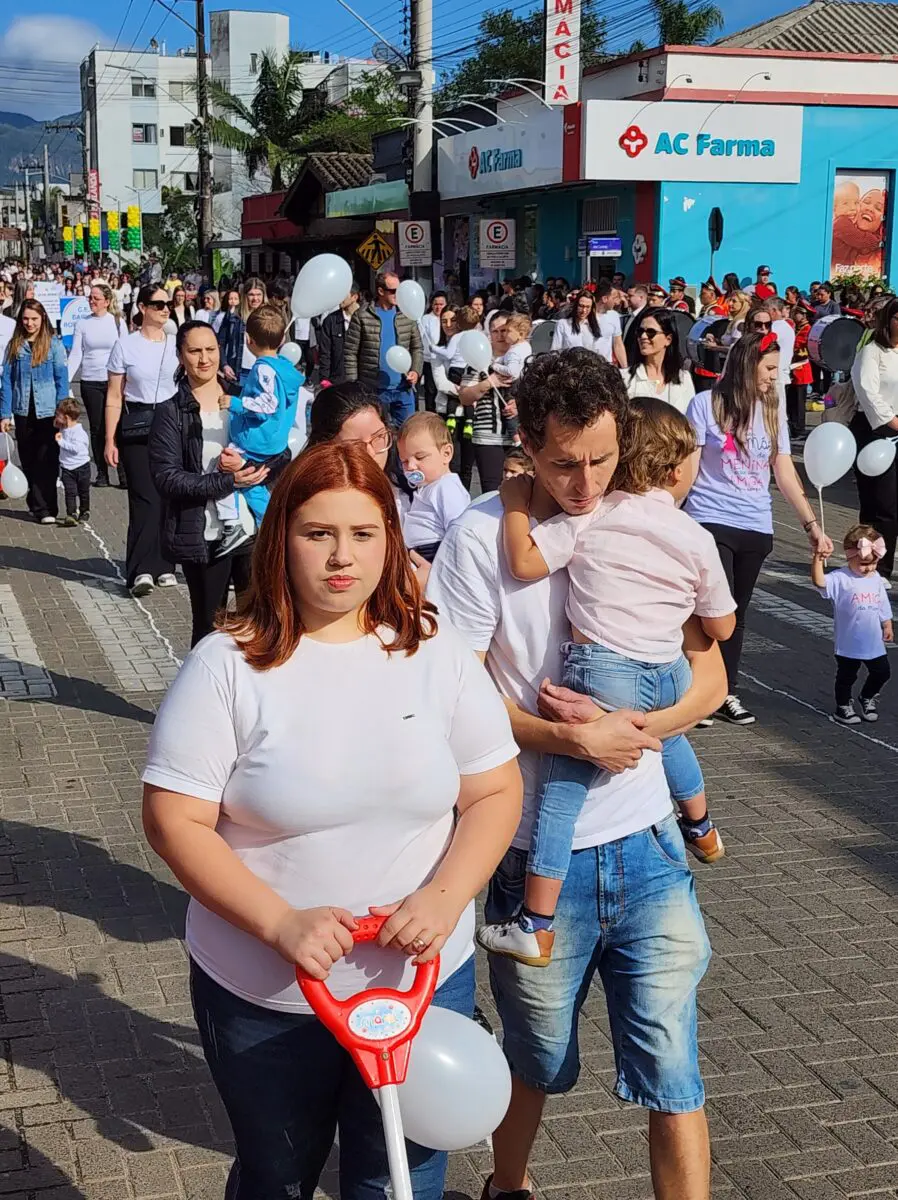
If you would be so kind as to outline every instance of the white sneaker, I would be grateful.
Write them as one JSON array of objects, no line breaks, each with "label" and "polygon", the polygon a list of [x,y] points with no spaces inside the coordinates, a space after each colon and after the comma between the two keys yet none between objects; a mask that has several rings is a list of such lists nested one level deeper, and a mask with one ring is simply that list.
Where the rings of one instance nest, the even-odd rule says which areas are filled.
[{"label": "white sneaker", "polygon": [[168,588],[175,587],[179,584],[174,573],[164,573],[156,579],[156,585],[161,588]]},{"label": "white sneaker", "polygon": [[49,515],[46,515],[40,519],[40,524],[45,525],[56,525],[57,518]]},{"label": "white sneaker", "polygon": [[154,590],[155,586],[152,576],[148,574],[142,574],[137,576],[133,585],[130,590],[132,597],[139,599],[148,595]]},{"label": "white sneaker", "polygon": [[499,924],[485,925],[477,930],[476,939],[480,946],[492,953],[511,958],[526,965],[537,967],[545,967],[549,965],[555,936],[554,932],[543,930],[525,933],[516,919]]}]

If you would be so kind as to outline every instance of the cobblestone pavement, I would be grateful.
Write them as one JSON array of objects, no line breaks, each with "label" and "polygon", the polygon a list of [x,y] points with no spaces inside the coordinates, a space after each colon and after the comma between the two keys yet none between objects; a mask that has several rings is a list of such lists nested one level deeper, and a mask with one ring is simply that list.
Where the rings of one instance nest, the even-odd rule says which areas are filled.
[{"label": "cobblestone pavement", "polygon": [[[0,1022],[0,1194],[18,1197],[99,1200],[154,1197],[218,1200],[229,1163],[229,1134],[200,1053],[189,1007],[182,929],[185,896],[143,842],[138,779],[153,713],[187,643],[188,615],[185,589],[157,592],[140,607],[124,597],[116,578],[124,533],[125,494],[109,489],[94,493],[94,531],[43,528],[26,521],[19,505],[0,504]],[[715,1197],[739,1200],[839,1200],[847,1196],[898,1197],[898,719],[898,682],[892,684],[879,725],[847,730],[830,723],[832,668],[828,608],[809,587],[803,537],[792,515],[778,503],[777,545],[760,582],[751,622],[743,697],[760,717],[752,729],[715,728],[695,734],[713,806],[730,851],[723,863],[699,871],[700,895],[716,956],[700,993],[702,1055],[714,1143]],[[581,1024],[584,1072],[574,1093],[551,1101],[532,1169],[541,1196],[578,1200],[649,1200],[645,1114],[613,1099],[612,1058],[601,991],[594,989]],[[489,1155],[479,1151],[454,1158],[448,1193],[455,1200],[478,1196]],[[828,506],[828,523],[837,535],[849,524],[851,496],[846,488]]]}]

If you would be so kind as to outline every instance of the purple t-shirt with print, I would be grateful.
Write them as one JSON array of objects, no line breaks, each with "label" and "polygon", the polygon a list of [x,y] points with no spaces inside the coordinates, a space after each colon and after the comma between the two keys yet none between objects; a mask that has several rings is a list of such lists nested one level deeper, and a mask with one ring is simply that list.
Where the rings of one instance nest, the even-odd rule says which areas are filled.
[{"label": "purple t-shirt with print", "polygon": [[[704,391],[693,398],[687,410],[687,416],[694,428],[698,444],[702,449],[697,478],[685,502],[685,511],[701,524],[717,524],[769,534],[773,532],[770,480],[771,442],[764,423],[762,406],[756,403],[751,429],[746,441],[746,449],[741,451],[732,433],[723,434],[714,418],[711,391]],[[785,405],[781,404],[779,414],[778,454],[790,455],[790,445]]]}]

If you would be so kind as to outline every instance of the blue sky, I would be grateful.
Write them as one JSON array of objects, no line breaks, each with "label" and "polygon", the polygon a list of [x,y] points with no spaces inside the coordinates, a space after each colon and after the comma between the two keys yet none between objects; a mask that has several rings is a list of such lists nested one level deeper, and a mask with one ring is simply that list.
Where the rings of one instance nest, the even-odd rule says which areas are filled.
[{"label": "blue sky", "polygon": [[[153,0],[94,0],[90,6],[72,4],[72,0],[6,0],[0,20],[0,109],[44,119],[78,109],[77,63],[94,42],[127,50],[145,48],[152,36],[165,41],[170,52],[190,42],[190,30]],[[285,6],[253,0],[231,5],[213,0],[208,7],[285,11],[290,15],[292,44],[309,49],[328,49],[337,54],[368,57],[374,38],[334,0],[294,0]],[[452,65],[468,52],[483,5],[482,0],[434,0],[435,53],[438,71]],[[613,47],[627,48],[636,37],[651,45],[654,33],[647,0],[621,0],[614,6],[598,5],[607,14]],[[729,32],[796,7],[795,0],[719,0]],[[353,6],[387,38],[402,46],[404,39],[404,0],[356,0]],[[532,10],[532,0],[508,0],[489,4],[489,8],[510,7],[524,12]],[[180,0],[172,1],[188,22],[193,18],[194,4]]]}]

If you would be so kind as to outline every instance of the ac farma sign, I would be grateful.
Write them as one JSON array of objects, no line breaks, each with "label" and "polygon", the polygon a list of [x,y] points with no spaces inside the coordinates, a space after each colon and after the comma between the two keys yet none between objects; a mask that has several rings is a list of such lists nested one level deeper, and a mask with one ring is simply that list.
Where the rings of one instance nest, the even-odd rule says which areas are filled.
[{"label": "ac farma sign", "polygon": [[545,0],[545,51],[544,74],[544,100],[551,105],[562,105],[578,101],[580,92],[580,34],[581,0]]}]

